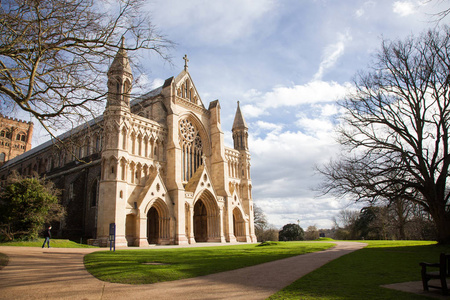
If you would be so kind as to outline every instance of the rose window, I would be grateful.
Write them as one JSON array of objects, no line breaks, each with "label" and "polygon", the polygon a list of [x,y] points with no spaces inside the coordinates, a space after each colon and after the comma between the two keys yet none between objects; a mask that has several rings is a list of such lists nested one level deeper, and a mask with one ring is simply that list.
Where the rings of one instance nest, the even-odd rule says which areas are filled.
[{"label": "rose window", "polygon": [[184,119],[180,121],[179,126],[180,145],[182,148],[182,177],[184,182],[187,182],[193,175],[197,171],[198,167],[202,164],[202,158],[203,154],[202,147],[202,140],[198,131],[196,127],[188,119]]}]

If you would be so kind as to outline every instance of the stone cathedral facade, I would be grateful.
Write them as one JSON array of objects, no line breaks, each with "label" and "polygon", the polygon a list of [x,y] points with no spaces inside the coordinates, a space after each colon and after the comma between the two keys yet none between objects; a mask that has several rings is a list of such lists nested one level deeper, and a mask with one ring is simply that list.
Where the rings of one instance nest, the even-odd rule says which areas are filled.
[{"label": "stone cathedral facade", "polygon": [[116,246],[146,246],[150,244],[191,244],[201,242],[256,242],[250,170],[250,155],[248,145],[248,128],[238,104],[232,129],[234,148],[226,147],[220,119],[220,105],[218,100],[210,102],[206,109],[189,73],[186,56],[184,69],[178,76],[167,79],[161,87],[130,101],[133,77],[127,53],[124,49],[120,49],[108,71],[108,95],[106,107],[103,115],[61,136],[65,143],[65,148],[51,141],[37,147],[7,162],[0,170],[0,179],[4,179],[13,170],[26,175],[36,172],[52,180],[63,191],[62,202],[67,211],[67,217],[56,228],[60,236],[80,236],[92,239],[102,246],[108,245],[109,227],[111,223],[116,223]]}]

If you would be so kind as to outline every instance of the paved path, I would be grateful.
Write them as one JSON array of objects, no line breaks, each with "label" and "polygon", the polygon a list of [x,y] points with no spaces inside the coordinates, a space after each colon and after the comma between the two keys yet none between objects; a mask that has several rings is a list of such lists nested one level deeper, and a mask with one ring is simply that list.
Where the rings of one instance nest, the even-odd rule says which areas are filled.
[{"label": "paved path", "polygon": [[264,299],[306,274],[332,260],[356,250],[363,248],[366,244],[353,242],[335,242],[337,246],[324,251],[302,255],[285,259],[236,270],[183,280],[142,285],[131,285],[107,283],[96,279],[85,270],[83,263],[83,256],[88,253],[104,249],[85,249],[53,248],[47,249],[24,247],[0,247],[0,253],[4,253],[9,256],[10,260],[8,265],[0,271],[0,299],[148,299]]}]

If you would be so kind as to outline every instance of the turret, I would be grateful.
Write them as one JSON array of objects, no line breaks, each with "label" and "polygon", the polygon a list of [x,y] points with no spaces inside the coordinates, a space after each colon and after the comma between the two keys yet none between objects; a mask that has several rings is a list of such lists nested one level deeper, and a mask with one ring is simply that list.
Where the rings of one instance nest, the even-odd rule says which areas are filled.
[{"label": "turret", "polygon": [[129,60],[127,52],[124,48],[124,39],[122,36],[121,45],[109,69],[107,74],[108,78],[108,89],[107,106],[121,106],[129,108],[130,100],[130,95],[132,84],[133,77]]},{"label": "turret", "polygon": [[240,109],[239,102],[238,100],[237,105],[237,109],[232,129],[234,145],[234,149],[239,150],[248,150],[248,127],[242,114]]}]

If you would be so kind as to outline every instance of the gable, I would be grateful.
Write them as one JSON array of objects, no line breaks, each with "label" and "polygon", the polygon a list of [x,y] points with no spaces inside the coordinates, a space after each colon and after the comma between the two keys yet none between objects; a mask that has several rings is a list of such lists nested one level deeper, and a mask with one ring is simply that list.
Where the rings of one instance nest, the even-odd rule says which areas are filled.
[{"label": "gable", "polygon": [[209,190],[216,198],[216,193],[212,183],[208,172],[203,163],[197,170],[186,185],[185,187],[185,191],[193,193],[194,197],[194,199],[197,195],[205,190]]},{"label": "gable", "polygon": [[142,209],[146,209],[145,208],[152,199],[158,198],[162,199],[167,204],[171,202],[166,188],[161,177],[159,172],[155,172],[150,175],[144,187],[140,193],[137,199],[137,206]]},{"label": "gable", "polygon": [[174,81],[176,93],[176,97],[177,96],[191,103],[195,104],[204,108],[203,102],[202,101],[197,90],[189,73],[184,70],[176,77]]}]

